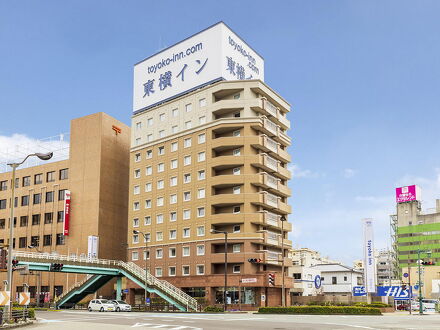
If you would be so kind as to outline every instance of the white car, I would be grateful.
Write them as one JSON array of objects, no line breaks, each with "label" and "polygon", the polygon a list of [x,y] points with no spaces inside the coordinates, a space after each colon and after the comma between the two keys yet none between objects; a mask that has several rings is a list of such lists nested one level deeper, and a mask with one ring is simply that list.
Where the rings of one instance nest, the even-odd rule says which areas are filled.
[{"label": "white car", "polygon": [[130,312],[131,310],[131,305],[127,304],[125,301],[119,300],[112,300],[111,302],[113,303],[115,307],[115,311],[118,312],[122,311],[126,311]]},{"label": "white car", "polygon": [[95,299],[89,302],[88,308],[89,312],[96,311],[104,312],[105,311],[113,311],[115,310],[115,306],[111,301],[104,299]]}]

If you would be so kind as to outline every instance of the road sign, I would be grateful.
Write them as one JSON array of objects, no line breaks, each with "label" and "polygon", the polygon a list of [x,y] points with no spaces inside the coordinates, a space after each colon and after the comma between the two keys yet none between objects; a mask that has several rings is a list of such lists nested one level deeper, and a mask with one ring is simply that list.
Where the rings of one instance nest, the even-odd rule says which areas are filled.
[{"label": "road sign", "polygon": [[20,292],[19,295],[19,305],[28,305],[30,301],[30,293],[28,292]]},{"label": "road sign", "polygon": [[148,305],[151,301],[151,300],[148,296],[146,299],[146,303],[148,303]]},{"label": "road sign", "polygon": [[317,275],[316,275],[314,280],[315,288],[318,289],[321,287],[321,276]]},{"label": "road sign", "polygon": [[4,306],[9,304],[10,298],[10,291],[0,291],[0,306]]},{"label": "road sign", "polygon": [[353,288],[353,296],[366,296],[367,294],[367,293],[364,286],[356,286],[354,287]]},{"label": "road sign", "polygon": [[244,278],[240,280],[242,281],[240,282],[245,283],[255,283],[257,282],[257,278]]},{"label": "road sign", "polygon": [[261,302],[265,302],[266,301],[266,297],[263,293],[261,296]]},{"label": "road sign", "polygon": [[409,275],[408,273],[404,273],[403,276],[404,277],[406,278],[410,276]]},{"label": "road sign", "polygon": [[128,293],[130,291],[128,289],[124,289],[123,292],[124,293]]}]

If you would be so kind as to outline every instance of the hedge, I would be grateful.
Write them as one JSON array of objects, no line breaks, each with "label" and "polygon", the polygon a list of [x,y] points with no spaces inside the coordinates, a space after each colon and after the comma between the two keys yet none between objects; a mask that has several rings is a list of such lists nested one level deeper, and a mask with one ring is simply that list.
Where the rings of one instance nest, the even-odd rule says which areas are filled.
[{"label": "hedge", "polygon": [[224,312],[223,308],[215,306],[209,306],[205,307],[203,311],[205,312],[212,313]]},{"label": "hedge", "polygon": [[381,315],[381,312],[379,308],[362,307],[344,306],[294,306],[290,307],[263,307],[259,308],[258,313],[273,314],[319,314],[323,315],[336,314],[361,315]]}]

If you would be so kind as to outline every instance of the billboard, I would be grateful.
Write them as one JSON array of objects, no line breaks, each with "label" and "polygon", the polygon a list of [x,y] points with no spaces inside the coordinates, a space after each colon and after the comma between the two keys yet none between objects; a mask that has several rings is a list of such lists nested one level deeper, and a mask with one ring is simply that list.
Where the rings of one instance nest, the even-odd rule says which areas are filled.
[{"label": "billboard", "polygon": [[236,80],[257,79],[264,80],[264,59],[259,55],[224,23],[220,22],[180,42],[157,53],[134,65],[133,112],[138,112],[207,84],[220,80]]},{"label": "billboard", "polygon": [[71,199],[71,192],[68,190],[65,191],[64,206],[64,213],[63,230],[63,234],[64,236],[68,236],[69,235],[70,217],[70,213],[71,209],[70,205]]},{"label": "billboard", "polygon": [[373,227],[373,219],[363,219],[364,231],[364,248],[363,246],[364,254],[364,280],[367,293],[372,293],[376,292],[376,271],[375,273],[376,265],[374,255]]},{"label": "billboard", "polygon": [[410,185],[412,186],[408,186],[396,188],[396,203],[401,203],[410,201],[419,200],[421,199],[420,188],[416,185]]},{"label": "billboard", "polygon": [[90,259],[94,259],[98,258],[99,239],[99,238],[100,237],[91,235],[92,236],[88,236],[88,258]]}]

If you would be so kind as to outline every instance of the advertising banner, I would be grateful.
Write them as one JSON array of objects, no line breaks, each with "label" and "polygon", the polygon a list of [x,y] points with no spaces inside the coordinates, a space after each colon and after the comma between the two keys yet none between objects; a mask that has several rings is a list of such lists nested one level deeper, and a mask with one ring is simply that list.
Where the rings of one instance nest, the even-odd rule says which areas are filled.
[{"label": "advertising banner", "polygon": [[192,36],[145,59],[134,66],[134,79],[133,112],[141,111],[172,98],[218,80],[235,80],[258,79],[264,81],[264,59],[258,54],[225,24],[220,22]]},{"label": "advertising banner", "polygon": [[64,208],[64,215],[63,228],[63,232],[64,236],[68,236],[69,235],[70,217],[70,212],[71,192],[68,190],[65,191]]},{"label": "advertising banner", "polygon": [[88,236],[88,258],[90,259],[94,259],[98,258],[99,236]]},{"label": "advertising banner", "polygon": [[420,189],[419,187],[415,185],[410,185],[412,186],[408,186],[396,188],[396,203],[402,203],[410,201],[419,200],[421,199]]},{"label": "advertising banner", "polygon": [[353,288],[353,296],[366,296],[367,294],[367,293],[364,286],[356,286],[354,287]]},{"label": "advertising banner", "polygon": [[376,268],[374,254],[373,228],[373,219],[363,219],[364,228],[364,248],[363,246],[364,254],[364,281],[366,288],[366,293],[372,293],[376,292],[376,274],[375,270]]},{"label": "advertising banner", "polygon": [[401,286],[378,286],[377,289],[377,296],[390,296],[396,298],[394,299],[403,300],[407,300],[411,298],[412,288],[407,286],[404,288]]}]

